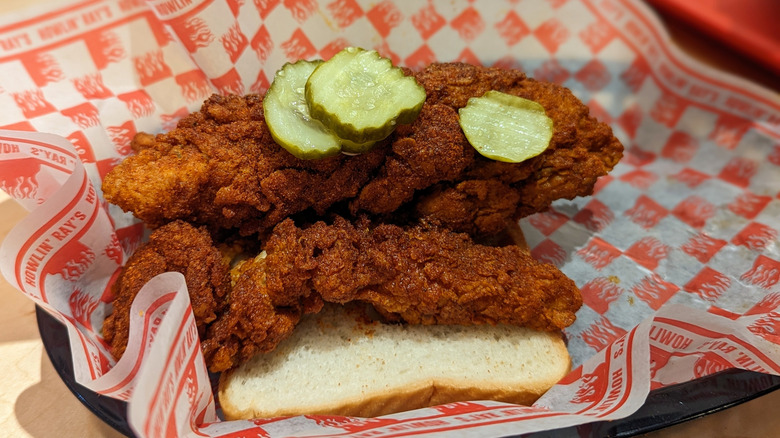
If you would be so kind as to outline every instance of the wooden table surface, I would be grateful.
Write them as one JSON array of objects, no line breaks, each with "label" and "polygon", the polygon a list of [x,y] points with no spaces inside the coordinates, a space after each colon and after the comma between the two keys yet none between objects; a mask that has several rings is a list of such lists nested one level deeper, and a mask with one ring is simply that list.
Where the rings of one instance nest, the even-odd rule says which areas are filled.
[{"label": "wooden table surface", "polygon": [[[68,389],[58,375],[44,350],[38,330],[33,303],[0,277],[0,300],[3,304],[0,308],[0,369],[3,375],[0,387],[0,435],[10,437],[60,438],[83,437],[99,437],[118,438],[122,436],[89,411]],[[28,213],[19,205],[0,191],[0,242],[16,224]]]},{"label": "wooden table surface", "polygon": [[[0,387],[0,432],[3,436],[44,438],[53,437],[122,437],[94,415],[73,396],[59,377],[44,351],[38,331],[33,303],[0,278],[0,298],[4,304],[0,308],[0,369],[3,373],[3,383]],[[776,414],[776,407],[780,402],[780,390],[722,412],[649,434],[648,437],[755,437],[774,436],[780,428],[780,415]],[[780,92],[777,76],[748,59],[703,36],[675,18],[662,15],[674,41],[696,58],[724,70],[747,78]],[[4,238],[12,228],[27,212],[0,191],[0,241]],[[3,0],[0,4],[0,13],[44,0]]]}]

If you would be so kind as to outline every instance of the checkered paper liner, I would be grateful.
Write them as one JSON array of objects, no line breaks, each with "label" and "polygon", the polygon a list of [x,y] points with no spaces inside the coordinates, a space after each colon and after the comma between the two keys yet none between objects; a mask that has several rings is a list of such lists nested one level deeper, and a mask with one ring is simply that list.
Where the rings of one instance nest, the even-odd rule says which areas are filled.
[{"label": "checkered paper liner", "polygon": [[[522,433],[626,416],[641,405],[650,389],[700,377],[732,366],[780,375],[780,245],[780,100],[775,93],[696,64],[673,48],[657,20],[641,3],[629,0],[513,0],[490,2],[451,1],[273,0],[179,0],[133,1],[81,0],[47,11],[33,10],[0,19],[0,187],[32,212],[3,242],[0,266],[7,280],[66,324],[70,336],[76,379],[90,390],[129,401],[129,422],[138,436],[385,436],[452,433],[486,436]],[[133,336],[123,361],[113,361],[99,333],[111,299],[109,287],[123,262],[144,238],[142,225],[102,199],[99,189],[104,174],[129,153],[129,141],[136,132],[165,132],[212,93],[263,92],[282,63],[302,58],[327,58],[349,44],[373,48],[402,66],[419,67],[435,61],[458,61],[522,69],[533,77],[566,85],[612,128],[627,148],[625,156],[612,173],[599,181],[594,196],[556,202],[551,210],[520,221],[534,257],[555,264],[581,286],[585,303],[575,324],[565,330],[575,370],[530,408],[488,401],[462,402],[372,419],[314,416],[234,422],[219,422],[182,277],[170,272],[150,282],[134,304]]]}]

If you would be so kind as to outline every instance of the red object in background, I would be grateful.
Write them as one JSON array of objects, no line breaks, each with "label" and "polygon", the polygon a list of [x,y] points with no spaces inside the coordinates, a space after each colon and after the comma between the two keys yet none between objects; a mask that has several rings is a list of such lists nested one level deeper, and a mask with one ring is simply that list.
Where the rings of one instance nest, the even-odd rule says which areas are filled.
[{"label": "red object in background", "polygon": [[780,73],[780,27],[777,22],[780,18],[780,1],[771,0],[645,0],[660,10],[691,24],[710,36],[719,40],[774,71]]}]

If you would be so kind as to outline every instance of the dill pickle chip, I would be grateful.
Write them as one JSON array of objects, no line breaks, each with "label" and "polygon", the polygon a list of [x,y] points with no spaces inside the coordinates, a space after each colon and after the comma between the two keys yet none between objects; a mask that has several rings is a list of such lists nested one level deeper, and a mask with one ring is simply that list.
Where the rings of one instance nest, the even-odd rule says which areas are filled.
[{"label": "dill pickle chip", "polygon": [[508,162],[520,162],[538,155],[545,151],[549,145],[553,132],[553,122],[539,103],[502,92],[492,90],[479,97],[469,99],[467,105],[459,110],[460,125],[468,141],[481,155],[494,160]]},{"label": "dill pickle chip", "polygon": [[426,97],[425,89],[412,77],[406,76],[400,68],[394,67],[389,59],[381,57],[376,51],[352,47],[348,47],[317,67],[306,82],[305,93],[311,114],[334,132],[337,136],[354,144],[363,145],[352,149],[361,149],[366,144],[380,140],[388,136],[398,124],[410,123],[418,116]]},{"label": "dill pickle chip", "polygon": [[362,143],[356,143],[345,139],[341,139],[342,153],[355,155],[370,151],[373,147],[376,141],[369,141]]},{"label": "dill pickle chip", "polygon": [[295,156],[302,159],[317,159],[335,155],[341,152],[341,140],[335,134],[319,121],[311,116],[304,95],[305,84],[310,75],[323,61],[309,61],[301,60],[294,63],[287,63],[276,73],[274,79],[263,100],[264,116],[271,135],[278,144]]}]

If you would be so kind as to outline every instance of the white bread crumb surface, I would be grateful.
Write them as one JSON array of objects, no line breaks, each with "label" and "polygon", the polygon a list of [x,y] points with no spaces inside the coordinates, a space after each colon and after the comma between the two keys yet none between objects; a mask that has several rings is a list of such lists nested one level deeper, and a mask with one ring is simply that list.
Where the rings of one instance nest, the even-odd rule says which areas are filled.
[{"label": "white bread crumb surface", "polygon": [[238,368],[222,375],[219,387],[220,403],[227,419],[264,418],[285,415],[314,414],[373,416],[456,401],[490,399],[530,405],[569,371],[570,359],[560,334],[501,325],[457,326],[382,324],[365,320],[339,306],[326,306],[322,312],[305,317],[291,336],[270,353],[260,354]]}]

